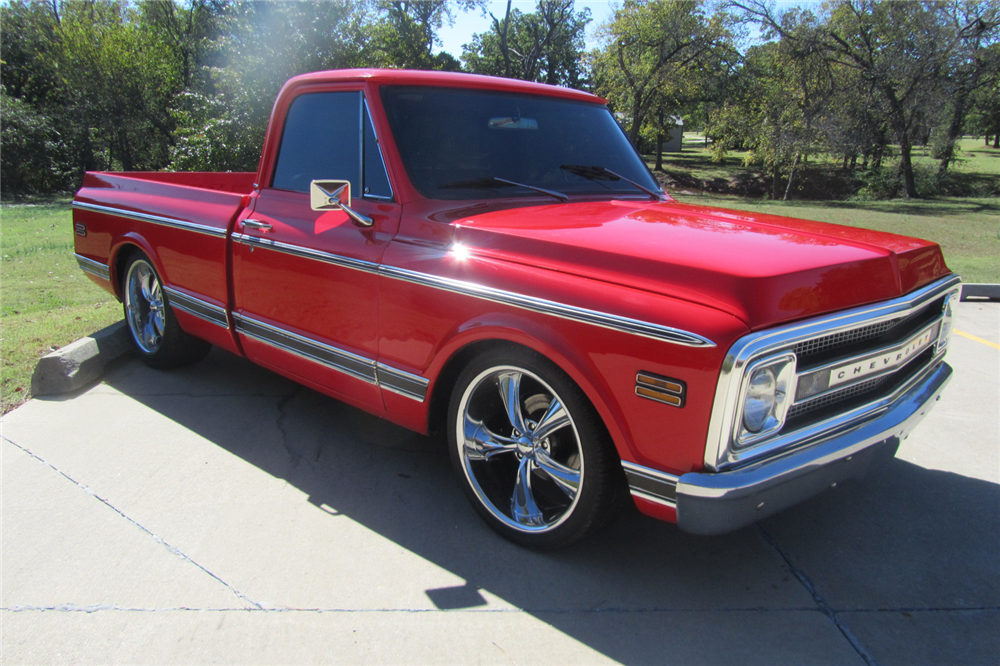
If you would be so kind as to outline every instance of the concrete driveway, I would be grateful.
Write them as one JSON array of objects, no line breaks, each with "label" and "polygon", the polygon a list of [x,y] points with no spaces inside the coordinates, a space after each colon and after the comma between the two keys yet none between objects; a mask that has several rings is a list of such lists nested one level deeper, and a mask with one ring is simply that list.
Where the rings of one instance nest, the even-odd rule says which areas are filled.
[{"label": "concrete driveway", "polygon": [[150,370],[133,359],[118,364],[101,383],[64,399],[34,399],[2,420],[2,663],[43,663],[255,663],[738,664],[997,664],[1000,643],[1000,303],[962,303],[949,359],[957,373],[945,396],[892,462],[870,475],[753,527],[719,538],[693,537],[631,511],[605,534],[568,550],[544,555],[525,551],[498,538],[478,520],[456,485],[443,446],[380,422],[218,350],[194,367],[168,373]]}]

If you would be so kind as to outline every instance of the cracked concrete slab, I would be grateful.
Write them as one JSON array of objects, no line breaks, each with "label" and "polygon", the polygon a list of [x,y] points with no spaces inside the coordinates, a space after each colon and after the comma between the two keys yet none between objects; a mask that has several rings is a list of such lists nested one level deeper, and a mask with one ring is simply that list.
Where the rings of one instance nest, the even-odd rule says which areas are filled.
[{"label": "cracked concrete slab", "polygon": [[939,666],[943,664],[959,664],[963,666],[996,666],[1000,652],[1000,610],[995,608],[984,610],[908,610],[854,613],[845,613],[844,619],[864,642],[878,666]]},{"label": "cracked concrete slab", "polygon": [[[170,611],[159,613],[3,613],[4,627],[15,637],[4,647],[16,656],[30,654],[30,663],[81,664],[100,654],[107,663],[154,664],[231,663],[268,665],[278,663],[315,664],[546,664],[678,663],[693,666],[771,666],[775,664],[864,665],[863,661],[844,644],[817,612],[762,613],[758,611],[682,613],[570,613],[533,615],[519,612],[452,611],[431,613],[367,612],[233,612],[219,613]],[[45,635],[45,643],[16,637]],[[581,634],[597,637],[593,643],[577,639]],[[553,630],[553,626],[564,626],[566,631]]]},{"label": "cracked concrete slab", "polygon": [[[5,663],[657,663],[920,663],[923,656],[974,663],[997,650],[1000,443],[997,412],[1000,359],[997,348],[957,335],[950,354],[957,373],[943,400],[885,469],[750,528],[718,538],[693,537],[631,511],[599,538],[558,553],[530,553],[506,543],[487,529],[463,499],[441,444],[386,424],[216,349],[199,365],[165,374],[128,360],[107,375],[105,382],[71,398],[33,400],[3,418],[3,534],[2,647]],[[981,340],[1000,340],[1000,306],[970,302],[960,304],[958,328]]]},{"label": "cracked concrete slab", "polygon": [[[454,481],[448,459],[436,444],[399,431],[388,449],[359,442],[341,425],[350,419],[362,426],[366,418],[347,406],[304,389],[286,403],[287,433],[280,433],[275,398],[245,397],[236,411],[228,398],[89,393],[73,401],[85,414],[102,414],[101,425],[42,417],[51,407],[40,401],[25,406],[5,421],[5,433],[70,475],[85,479],[112,504],[151,528],[265,607],[434,610],[437,606],[427,591],[471,585],[488,593],[486,607],[540,610],[575,609],[711,609],[725,596],[727,608],[756,609],[810,608],[811,600],[753,528],[716,539],[700,539],[634,513],[614,527],[609,538],[560,556],[528,552],[494,537],[469,508]],[[532,585],[513,573],[530,570],[532,578],[558,581],[557,587]],[[106,438],[106,432],[155,432],[156,436]],[[709,581],[690,575],[710,564],[718,571]],[[670,552],[670,567],[663,567],[663,552]],[[646,580],[642,586],[632,584],[638,574]]]},{"label": "cracked concrete slab", "polygon": [[173,546],[114,511],[93,490],[59,473],[36,457],[4,440],[0,440],[3,459],[0,499],[2,510],[3,555],[0,576],[3,582],[0,600],[4,608],[242,608],[242,604],[229,588],[187,558]]}]

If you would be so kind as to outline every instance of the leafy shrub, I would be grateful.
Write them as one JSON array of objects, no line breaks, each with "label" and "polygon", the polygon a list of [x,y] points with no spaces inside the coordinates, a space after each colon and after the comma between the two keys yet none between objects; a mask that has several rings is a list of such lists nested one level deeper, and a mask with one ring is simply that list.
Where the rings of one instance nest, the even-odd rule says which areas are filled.
[{"label": "leafy shrub", "polygon": [[4,120],[0,129],[0,181],[3,185],[0,191],[5,199],[36,193],[57,191],[70,187],[71,170],[67,165],[66,149],[51,119],[20,99],[8,96],[0,89],[0,116]]}]

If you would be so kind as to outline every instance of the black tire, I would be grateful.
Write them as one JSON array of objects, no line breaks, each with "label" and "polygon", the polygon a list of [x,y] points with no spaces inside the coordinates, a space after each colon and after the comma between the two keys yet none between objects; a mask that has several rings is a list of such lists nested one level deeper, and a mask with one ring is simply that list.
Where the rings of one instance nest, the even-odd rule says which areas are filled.
[{"label": "black tire", "polygon": [[145,254],[137,251],[129,256],[123,273],[122,288],[124,314],[136,353],[149,366],[160,369],[168,369],[191,364],[204,358],[211,348],[210,344],[186,333],[180,328],[154,266]]},{"label": "black tire", "polygon": [[599,416],[580,389],[559,368],[540,355],[521,347],[503,346],[476,357],[459,375],[449,404],[448,429],[452,461],[465,494],[481,517],[502,536],[520,545],[535,549],[563,548],[609,524],[623,504],[624,476],[617,453]]}]

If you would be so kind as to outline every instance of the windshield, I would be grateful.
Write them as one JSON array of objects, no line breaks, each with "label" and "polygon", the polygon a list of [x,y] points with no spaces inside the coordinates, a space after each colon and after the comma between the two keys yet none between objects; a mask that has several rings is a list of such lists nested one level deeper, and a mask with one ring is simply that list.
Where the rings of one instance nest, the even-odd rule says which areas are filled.
[{"label": "windshield", "polygon": [[[404,165],[414,186],[427,198],[452,200],[520,196],[538,196],[540,188],[556,194],[643,195],[637,184],[659,193],[660,188],[605,106],[542,96],[462,89],[419,87],[387,87],[382,90],[383,103]],[[578,167],[601,167],[623,178],[595,177],[596,172]]]}]

